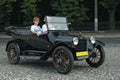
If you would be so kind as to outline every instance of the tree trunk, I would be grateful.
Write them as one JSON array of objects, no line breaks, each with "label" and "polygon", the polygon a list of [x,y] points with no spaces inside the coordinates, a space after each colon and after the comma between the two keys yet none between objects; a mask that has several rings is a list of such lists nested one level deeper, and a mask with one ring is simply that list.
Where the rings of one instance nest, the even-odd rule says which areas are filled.
[{"label": "tree trunk", "polygon": [[115,8],[110,9],[108,10],[109,14],[109,22],[110,30],[114,30],[115,28]]}]

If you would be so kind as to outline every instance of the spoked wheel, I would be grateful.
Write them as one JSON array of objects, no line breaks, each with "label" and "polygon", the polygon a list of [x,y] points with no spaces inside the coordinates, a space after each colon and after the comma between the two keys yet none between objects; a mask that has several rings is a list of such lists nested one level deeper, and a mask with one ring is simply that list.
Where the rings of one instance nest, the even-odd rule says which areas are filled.
[{"label": "spoked wheel", "polygon": [[8,59],[11,64],[18,64],[20,60],[20,58],[18,54],[19,50],[16,44],[12,43],[11,42],[8,46],[7,53]]},{"label": "spoked wheel", "polygon": [[95,48],[93,52],[87,60],[86,60],[88,64],[92,67],[96,67],[96,68],[103,64],[103,63],[105,59],[105,54],[104,49],[100,46],[99,46]]},{"label": "spoked wheel", "polygon": [[54,52],[52,58],[53,56],[53,64],[55,68],[58,72],[62,74],[66,74],[70,72],[71,71],[73,67],[73,61],[74,63],[73,58],[73,56],[71,52],[68,48],[61,46],[60,46],[56,48]]}]

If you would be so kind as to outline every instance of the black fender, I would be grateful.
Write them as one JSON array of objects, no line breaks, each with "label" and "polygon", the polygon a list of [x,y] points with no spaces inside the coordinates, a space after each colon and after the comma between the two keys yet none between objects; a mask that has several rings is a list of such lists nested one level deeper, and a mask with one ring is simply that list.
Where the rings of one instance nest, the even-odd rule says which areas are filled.
[{"label": "black fender", "polygon": [[94,47],[101,46],[105,46],[105,43],[102,42],[98,40],[96,40],[96,44],[95,42]]},{"label": "black fender", "polygon": [[103,47],[104,46],[106,45],[102,42],[98,40],[96,40],[95,44],[93,44],[90,42],[88,42],[87,48],[88,46],[89,57],[91,55],[94,49],[95,48],[99,46]]},{"label": "black fender", "polygon": [[72,54],[74,58],[74,59],[78,59],[77,58],[75,54],[76,51],[75,46],[69,43],[61,42],[56,42],[54,46],[46,53],[48,54],[45,54],[42,58],[43,60],[49,57],[50,56],[52,56],[52,54],[56,47],[60,46],[64,46],[71,50]]},{"label": "black fender", "polygon": [[76,48],[73,44],[64,42],[56,42],[55,46],[52,48],[54,49],[59,46],[64,46],[68,48],[70,51],[71,49],[72,54],[75,60],[76,59],[77,59],[75,52],[76,54]]},{"label": "black fender", "polygon": [[75,52],[76,54],[76,49],[74,45],[70,43],[62,42],[58,42],[54,48],[55,48],[59,46],[64,46],[68,48],[69,50],[70,48],[70,52],[71,51],[74,58],[76,61],[77,58]]},{"label": "black fender", "polygon": [[18,52],[19,55],[20,53],[20,49],[21,51],[19,44],[17,40],[12,40],[7,43],[5,51],[8,51],[8,48],[9,44],[13,43],[17,46]]},{"label": "black fender", "polygon": [[58,46],[65,46],[69,48],[74,48],[75,50],[75,46],[70,43],[62,42],[56,42],[54,48],[56,48]]}]

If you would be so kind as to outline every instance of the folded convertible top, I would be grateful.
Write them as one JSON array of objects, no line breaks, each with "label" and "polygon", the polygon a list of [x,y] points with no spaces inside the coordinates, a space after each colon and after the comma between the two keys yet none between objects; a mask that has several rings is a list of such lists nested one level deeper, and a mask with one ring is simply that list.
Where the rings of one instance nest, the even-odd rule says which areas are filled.
[{"label": "folded convertible top", "polygon": [[22,36],[32,34],[30,30],[30,26],[24,27],[20,27],[12,26],[8,26],[10,27],[5,27],[5,32],[6,30],[7,35],[9,35],[13,37],[17,36],[18,37],[24,35]]}]

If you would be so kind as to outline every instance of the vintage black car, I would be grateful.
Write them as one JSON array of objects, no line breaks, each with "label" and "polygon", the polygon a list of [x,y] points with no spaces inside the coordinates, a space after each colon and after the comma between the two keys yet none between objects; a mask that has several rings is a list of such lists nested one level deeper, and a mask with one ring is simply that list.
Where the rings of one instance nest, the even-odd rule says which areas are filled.
[{"label": "vintage black car", "polygon": [[105,53],[103,47],[106,45],[102,42],[97,40],[96,41],[94,37],[89,37],[91,38],[87,39],[80,34],[78,35],[70,35],[69,32],[68,25],[65,17],[60,17],[46,16],[46,23],[48,30],[48,34],[42,35],[39,37],[34,34],[30,31],[30,26],[28,27],[10,27],[6,28],[6,31],[8,35],[12,36],[12,40],[7,43],[6,48],[7,53],[9,62],[13,64],[18,64],[21,56],[40,56],[40,60],[47,60],[48,58],[52,58],[52,61],[55,68],[58,72],[62,74],[66,74],[70,72],[71,71],[73,67],[74,61],[86,60],[88,64],[92,67],[98,67],[103,64],[105,57]]}]

